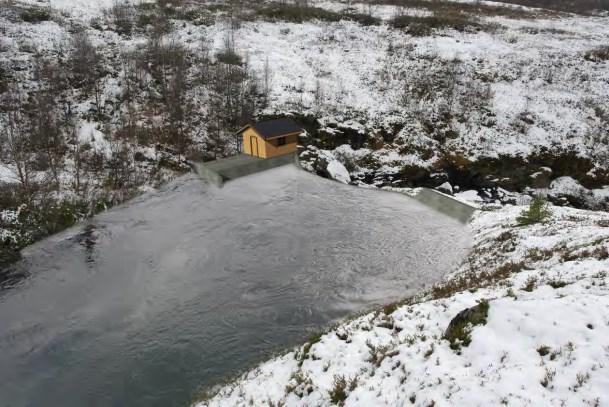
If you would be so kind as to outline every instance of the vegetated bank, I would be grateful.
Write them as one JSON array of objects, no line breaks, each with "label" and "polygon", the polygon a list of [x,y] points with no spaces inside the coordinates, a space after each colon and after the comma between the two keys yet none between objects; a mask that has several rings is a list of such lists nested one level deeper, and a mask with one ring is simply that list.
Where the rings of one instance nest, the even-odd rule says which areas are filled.
[{"label": "vegetated bank", "polygon": [[538,202],[544,210],[541,217],[535,207],[508,206],[478,212],[472,222],[476,243],[468,261],[425,294],[383,307],[377,311],[344,323],[314,338],[307,343],[244,374],[234,382],[202,396],[199,406],[266,404],[275,405],[436,405],[475,404],[602,405],[609,400],[606,371],[609,357],[604,339],[609,332],[607,284],[609,280],[609,214],[559,207],[546,207],[544,202]]}]

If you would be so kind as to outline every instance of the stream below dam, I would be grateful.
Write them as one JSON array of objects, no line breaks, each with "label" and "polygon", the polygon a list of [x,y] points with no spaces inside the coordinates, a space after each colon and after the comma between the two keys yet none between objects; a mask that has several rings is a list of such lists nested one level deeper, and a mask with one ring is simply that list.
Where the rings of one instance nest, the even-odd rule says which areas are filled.
[{"label": "stream below dam", "polygon": [[104,213],[84,223],[27,248],[14,269],[28,276],[17,286],[0,291],[0,406],[187,406],[200,388],[212,385],[276,352],[304,341],[311,333],[349,315],[408,296],[428,287],[462,262],[471,244],[469,227],[402,194],[353,187],[323,179],[288,165],[231,181],[219,190],[190,174]]}]

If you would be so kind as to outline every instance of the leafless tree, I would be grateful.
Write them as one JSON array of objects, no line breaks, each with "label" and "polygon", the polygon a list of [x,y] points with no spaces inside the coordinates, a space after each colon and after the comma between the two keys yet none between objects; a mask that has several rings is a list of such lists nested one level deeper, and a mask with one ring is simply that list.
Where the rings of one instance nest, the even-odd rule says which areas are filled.
[{"label": "leafless tree", "polygon": [[10,91],[3,94],[2,103],[3,108],[2,121],[0,128],[0,134],[6,160],[15,167],[17,176],[21,186],[22,191],[26,197],[31,197],[32,189],[32,184],[31,179],[33,159],[33,149],[30,136],[27,125],[27,118],[23,115],[21,107],[23,103],[19,95],[15,91]]},{"label": "leafless tree", "polygon": [[74,118],[72,116],[65,125],[65,129],[70,147],[68,154],[72,160],[73,164],[72,166],[73,186],[75,193],[82,198],[85,198],[87,192],[89,183],[87,157],[86,152],[79,138],[77,125]]},{"label": "leafless tree", "polygon": [[60,124],[57,118],[58,114],[55,108],[55,100],[52,94],[46,88],[31,94],[31,103],[26,105],[29,122],[29,127],[31,142],[32,145],[43,158],[48,168],[56,189],[60,189],[60,175],[63,169],[65,154],[65,142]]},{"label": "leafless tree", "polygon": [[206,128],[208,137],[207,145],[207,149],[212,152],[214,160],[215,159],[222,156],[226,146],[224,134],[224,130],[225,128],[222,113],[223,108],[220,98],[212,98],[208,106],[208,119]]},{"label": "leafless tree", "polygon": [[198,55],[198,63],[199,73],[200,79],[202,84],[208,84],[210,79],[211,71],[211,60],[210,47],[209,43],[207,39],[202,39]]},{"label": "leafless tree", "polygon": [[133,185],[133,180],[135,175],[135,171],[133,159],[128,143],[119,137],[111,137],[110,144],[110,149],[111,153],[109,158],[106,163],[106,167],[108,171],[107,179],[107,183],[112,189],[116,190],[127,189]]},{"label": "leafless tree", "polygon": [[132,6],[127,2],[119,0],[115,0],[112,6],[109,11],[110,16],[118,32],[124,34],[130,34],[132,30],[133,26],[133,22],[132,17],[135,14]]},{"label": "leafless tree", "polygon": [[192,106],[190,101],[187,97],[187,91],[189,87],[189,82],[187,72],[188,68],[186,51],[180,46],[173,45],[173,53],[172,62],[173,67],[171,75],[168,81],[164,96],[165,107],[168,114],[170,127],[169,130],[172,139],[171,144],[177,147],[179,152],[184,153],[188,144],[188,138],[186,126],[186,121],[191,114]]},{"label": "leafless tree", "polygon": [[314,98],[313,102],[314,104],[314,110],[316,114],[318,114],[323,110],[324,100],[325,97],[323,88],[321,82],[319,78],[317,78],[315,84],[315,88],[313,96]]},{"label": "leafless tree", "polygon": [[101,94],[102,58],[88,36],[85,31],[79,31],[73,35],[71,42],[72,48],[69,59],[71,69],[73,77],[73,85],[78,88],[82,88],[86,95],[93,94],[98,115],[100,118],[103,113],[103,107],[101,101]]},{"label": "leafless tree", "polygon": [[265,60],[262,82],[263,88],[263,107],[269,106],[268,105],[272,88],[273,73],[268,57]]}]

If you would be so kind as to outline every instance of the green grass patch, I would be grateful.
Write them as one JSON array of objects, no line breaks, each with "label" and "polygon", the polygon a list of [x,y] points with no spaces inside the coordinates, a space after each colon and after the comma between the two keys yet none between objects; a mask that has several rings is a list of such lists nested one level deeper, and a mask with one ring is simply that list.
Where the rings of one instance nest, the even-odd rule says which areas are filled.
[{"label": "green grass patch", "polygon": [[265,19],[300,23],[313,20],[318,20],[332,22],[340,21],[342,18],[342,14],[316,7],[301,6],[290,4],[277,4],[275,3],[259,9],[256,12],[258,16]]},{"label": "green grass patch", "polygon": [[381,20],[368,14],[356,13],[348,13],[343,15],[343,19],[351,21],[355,21],[363,26],[376,26],[381,24]]},{"label": "green grass patch", "polygon": [[556,289],[562,288],[568,285],[568,283],[563,281],[557,280],[552,280],[547,282],[547,284],[553,288]]},{"label": "green grass patch", "polygon": [[50,9],[39,7],[32,7],[34,8],[29,8],[22,11],[20,15],[21,19],[26,22],[33,23],[37,23],[45,21],[49,21],[51,18],[51,14]]},{"label": "green grass patch", "polygon": [[458,12],[444,12],[431,16],[413,16],[407,15],[397,16],[390,20],[391,26],[397,29],[400,29],[414,36],[425,36],[429,35],[434,31],[440,29],[453,29],[461,32],[479,30],[482,26],[477,20],[463,13]]},{"label": "green grass patch", "polygon": [[538,354],[543,357],[544,356],[548,355],[550,353],[551,349],[550,347],[546,345],[543,345],[538,348],[537,349]]},{"label": "green grass patch", "polygon": [[308,358],[311,350],[312,346],[320,341],[325,332],[317,332],[312,334],[302,348],[301,351],[296,353],[296,358],[301,366],[304,360]]}]

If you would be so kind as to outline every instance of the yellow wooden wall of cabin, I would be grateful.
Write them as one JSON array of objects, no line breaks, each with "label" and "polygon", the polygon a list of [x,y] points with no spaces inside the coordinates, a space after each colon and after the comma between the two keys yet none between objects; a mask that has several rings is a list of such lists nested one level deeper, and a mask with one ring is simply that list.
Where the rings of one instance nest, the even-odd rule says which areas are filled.
[{"label": "yellow wooden wall of cabin", "polygon": [[[270,158],[290,153],[297,152],[298,134],[286,136],[286,144],[282,146],[277,146],[277,138],[269,140],[266,140],[262,137],[254,130],[251,128],[247,128],[242,134],[242,147],[243,153],[263,158]],[[258,150],[256,155],[256,145]]]},{"label": "yellow wooden wall of cabin", "polygon": [[[243,153],[250,155],[257,156],[261,158],[267,158],[266,155],[265,140],[255,132],[252,128],[249,128],[244,131],[242,135],[243,147]],[[258,154],[256,154],[256,144],[257,146]],[[252,142],[252,139],[257,140]]]},{"label": "yellow wooden wall of cabin", "polygon": [[277,138],[268,140],[266,140],[266,156],[267,158],[279,156],[291,153],[295,153],[297,151],[298,135],[290,135],[285,137],[287,142],[282,146],[277,146]]}]

